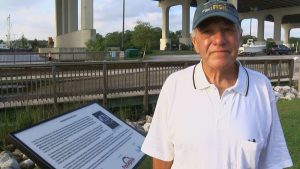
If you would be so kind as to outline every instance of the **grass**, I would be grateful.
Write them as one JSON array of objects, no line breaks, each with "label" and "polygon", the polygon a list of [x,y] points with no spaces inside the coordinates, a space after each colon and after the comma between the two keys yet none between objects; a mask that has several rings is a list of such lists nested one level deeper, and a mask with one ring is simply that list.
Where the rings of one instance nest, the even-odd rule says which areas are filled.
[{"label": "grass", "polygon": [[[0,112],[0,146],[3,147],[6,143],[5,138],[9,132],[15,131],[19,129],[27,127],[42,120],[46,119],[61,113],[69,111],[86,103],[76,103],[72,104],[67,104],[59,105],[57,109],[60,111],[55,110],[52,105],[39,107],[23,108],[19,109],[15,108],[2,110]],[[295,165],[291,168],[296,169],[300,168],[300,133],[299,135],[300,127],[300,99],[296,99],[291,101],[282,100],[278,101],[277,105],[279,114],[284,132],[287,144],[294,164]],[[112,110],[117,116],[125,120],[126,118],[133,119],[137,118],[138,116],[137,112],[140,112],[141,108],[137,107],[125,107],[121,108]],[[152,169],[152,163],[151,158],[147,156],[140,164],[136,169]]]},{"label": "grass", "polygon": [[131,121],[137,121],[144,115],[143,111],[143,107],[141,106],[127,106],[125,107],[113,108],[109,110],[114,113],[114,115],[123,120],[129,119]]},{"label": "grass", "polygon": [[[300,114],[300,99],[296,99],[291,101],[281,100],[278,101],[277,105],[280,118],[285,137],[291,157],[293,161],[294,166],[290,168],[293,169],[299,169],[300,167]],[[140,166],[136,169],[150,169],[152,168],[151,159],[149,156],[142,161]]]},{"label": "grass", "polygon": [[147,155],[145,159],[142,160],[144,161],[141,161],[141,162],[136,169],[152,169],[152,158],[148,156]]},{"label": "grass", "polygon": [[59,104],[56,108],[52,105],[37,106],[14,108],[0,109],[0,148],[4,149],[4,147],[7,143],[7,137],[8,133],[19,130],[20,129],[28,127],[43,120],[48,119],[55,116],[65,112],[70,111],[70,110],[78,107],[87,103],[83,102],[76,102],[78,103],[63,104]]},{"label": "grass", "polygon": [[291,168],[299,169],[300,167],[300,99],[295,99],[297,100],[289,101],[278,101],[277,105],[280,118],[285,136],[286,141],[289,149],[290,154],[292,158],[294,166]]}]

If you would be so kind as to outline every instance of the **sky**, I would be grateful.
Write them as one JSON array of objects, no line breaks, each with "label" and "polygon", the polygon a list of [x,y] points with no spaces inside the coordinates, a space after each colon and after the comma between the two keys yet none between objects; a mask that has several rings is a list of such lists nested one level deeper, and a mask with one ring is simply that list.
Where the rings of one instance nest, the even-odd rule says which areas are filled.
[{"label": "sky", "polygon": [[[7,30],[7,18],[10,14],[11,20],[11,39],[18,39],[23,35],[30,40],[35,39],[42,40],[46,40],[50,37],[55,37],[55,0],[0,0],[0,39],[6,40]],[[122,0],[94,0],[94,27],[98,33],[104,36],[109,32],[122,31]],[[161,23],[162,13],[157,1],[147,0],[125,0],[125,30],[132,30],[136,24],[137,21],[149,22],[154,27],[161,27]],[[181,24],[182,20],[181,11],[181,6],[175,6],[170,8],[170,30],[173,31],[181,30]],[[265,38],[269,38],[273,37],[273,22],[265,22]],[[250,34],[250,19],[242,21],[243,35]],[[257,36],[257,20],[252,18],[252,25],[251,29],[252,35]],[[291,32],[291,36],[296,37],[300,37],[300,29],[293,29]],[[191,8],[190,17],[192,22],[193,14],[196,8]],[[79,9],[78,13],[79,23],[79,30],[80,28],[80,0],[79,1]],[[282,40],[284,36],[283,29],[282,31]]]}]

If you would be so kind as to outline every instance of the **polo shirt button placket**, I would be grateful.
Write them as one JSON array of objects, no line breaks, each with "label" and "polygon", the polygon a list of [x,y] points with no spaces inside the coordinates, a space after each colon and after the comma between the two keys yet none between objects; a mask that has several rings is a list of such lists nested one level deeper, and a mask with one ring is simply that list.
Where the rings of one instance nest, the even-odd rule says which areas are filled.
[{"label": "polo shirt button placket", "polygon": [[217,117],[217,122],[218,128],[217,126],[219,132],[220,131],[225,131],[226,129],[226,124],[225,126],[226,122],[226,119],[223,117],[226,117],[227,110],[226,112],[225,107],[227,106],[224,106],[224,103],[221,99],[220,106],[220,111]]},{"label": "polo shirt button placket", "polygon": [[221,131],[227,131],[228,127],[227,129],[227,118],[224,118],[227,116],[223,114],[222,116],[221,114],[217,120],[218,130]]},{"label": "polo shirt button placket", "polygon": [[212,105],[215,110],[215,113],[214,114],[217,125],[218,126],[219,126],[219,122],[218,120],[219,118],[222,113],[222,104],[218,90],[215,86],[216,85],[211,84],[208,94],[209,99]]},{"label": "polo shirt button placket", "polygon": [[223,119],[224,121],[223,117],[224,119],[228,114],[228,105],[227,107],[228,101],[228,96],[225,92],[227,91],[225,91],[220,101],[221,103],[220,107],[221,107],[220,113],[221,112],[218,117],[219,120]]}]

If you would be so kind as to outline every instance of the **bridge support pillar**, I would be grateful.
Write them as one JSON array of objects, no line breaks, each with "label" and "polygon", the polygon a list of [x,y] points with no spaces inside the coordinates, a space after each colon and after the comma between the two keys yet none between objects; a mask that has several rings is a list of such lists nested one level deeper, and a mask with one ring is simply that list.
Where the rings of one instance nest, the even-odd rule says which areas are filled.
[{"label": "bridge support pillar", "polygon": [[191,0],[184,0],[182,7],[182,38],[179,39],[181,40],[179,40],[181,44],[183,44],[187,46],[191,46],[190,33],[189,34],[190,30],[190,6]]},{"label": "bridge support pillar", "polygon": [[286,45],[287,43],[289,47],[289,40],[291,28],[292,28],[290,24],[284,24],[282,25],[284,32],[284,42]]},{"label": "bridge support pillar", "polygon": [[55,0],[55,5],[56,27],[56,35],[54,43],[54,48],[84,48],[86,47],[85,43],[91,39],[95,39],[96,35],[96,31],[93,28],[93,0],[81,0],[81,30],[78,30],[78,0]]},{"label": "bridge support pillar", "polygon": [[93,29],[93,0],[81,0],[81,29],[85,30],[88,29]]},{"label": "bridge support pillar", "polygon": [[257,28],[258,32],[258,41],[262,41],[260,42],[264,41],[264,18],[265,20],[264,16],[259,16],[258,19],[258,30]]},{"label": "bridge support pillar", "polygon": [[276,43],[277,44],[282,44],[281,37],[281,30],[282,16],[278,15],[275,15],[274,18],[274,40]]},{"label": "bridge support pillar", "polygon": [[76,0],[68,0],[68,32],[78,31],[78,1]]},{"label": "bridge support pillar", "polygon": [[162,38],[160,40],[160,50],[169,50],[167,49],[171,47],[171,40],[169,38],[169,11],[170,7],[166,5],[163,5],[161,6],[162,10]]},{"label": "bridge support pillar", "polygon": [[68,15],[68,0],[62,0],[62,20],[63,34],[67,34],[69,30],[68,29],[68,18],[69,20]]},{"label": "bridge support pillar", "polygon": [[63,25],[62,20],[63,16],[62,18],[62,2],[64,1],[60,0],[55,0],[55,15],[56,29],[55,27],[56,32],[56,36],[62,35],[63,34],[63,30],[62,25]]}]

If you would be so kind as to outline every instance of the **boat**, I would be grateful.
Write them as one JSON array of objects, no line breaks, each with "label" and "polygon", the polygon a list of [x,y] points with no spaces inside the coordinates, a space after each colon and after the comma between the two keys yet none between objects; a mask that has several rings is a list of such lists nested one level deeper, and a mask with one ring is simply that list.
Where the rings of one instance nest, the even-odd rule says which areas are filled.
[{"label": "boat", "polygon": [[5,42],[0,43],[0,52],[10,52],[11,50],[12,45],[11,42],[11,23],[10,18],[11,20],[10,13],[7,18],[7,31],[6,38],[7,36],[7,41]]},{"label": "boat", "polygon": [[6,42],[4,42],[0,43],[0,52],[32,52],[32,48],[30,44],[26,44],[30,46],[28,48],[24,48],[16,47],[15,40],[11,39],[11,35],[12,31],[11,33],[12,28],[11,23],[11,18],[10,13],[7,18],[7,32],[6,36],[7,38]]},{"label": "boat", "polygon": [[256,43],[255,44],[253,39],[248,39],[246,44],[243,44],[239,49],[239,53],[238,51],[239,56],[254,56],[259,53],[264,53],[266,49],[266,44],[260,43],[261,44]]},{"label": "boat", "polygon": [[4,43],[0,43],[0,52],[9,52],[10,50],[10,48]]}]

